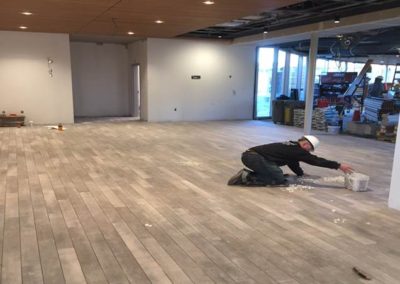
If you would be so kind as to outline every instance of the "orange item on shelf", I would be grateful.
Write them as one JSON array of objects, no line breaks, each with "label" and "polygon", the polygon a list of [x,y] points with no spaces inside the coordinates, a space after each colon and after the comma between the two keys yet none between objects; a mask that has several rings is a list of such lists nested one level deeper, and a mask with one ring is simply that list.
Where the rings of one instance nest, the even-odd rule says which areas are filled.
[{"label": "orange item on shelf", "polygon": [[361,117],[360,112],[360,110],[354,110],[352,121],[360,121]]},{"label": "orange item on shelf", "polygon": [[322,108],[327,107],[329,106],[329,102],[328,99],[324,98],[319,98],[317,104],[318,108]]}]

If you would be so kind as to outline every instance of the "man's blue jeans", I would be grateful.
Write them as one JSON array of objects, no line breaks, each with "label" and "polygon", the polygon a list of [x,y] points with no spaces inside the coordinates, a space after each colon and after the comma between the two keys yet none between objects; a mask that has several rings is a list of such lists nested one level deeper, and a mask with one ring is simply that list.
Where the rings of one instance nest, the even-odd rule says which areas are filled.
[{"label": "man's blue jeans", "polygon": [[281,184],[285,182],[283,172],[279,166],[275,163],[266,159],[261,155],[254,151],[247,151],[242,154],[242,161],[244,165],[248,168],[252,170],[246,177],[247,181],[247,185],[274,185]]}]

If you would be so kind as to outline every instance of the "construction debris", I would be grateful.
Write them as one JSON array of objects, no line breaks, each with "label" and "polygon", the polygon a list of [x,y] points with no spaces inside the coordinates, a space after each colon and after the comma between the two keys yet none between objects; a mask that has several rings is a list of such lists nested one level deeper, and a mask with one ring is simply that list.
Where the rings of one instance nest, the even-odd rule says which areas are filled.
[{"label": "construction debris", "polygon": [[63,131],[67,129],[62,125],[60,126],[61,125],[51,125],[46,127],[51,130],[56,130]]},{"label": "construction debris", "polygon": [[333,183],[344,184],[345,180],[344,176],[337,176],[335,177],[324,177],[317,179],[304,178],[300,178],[298,179],[300,183],[304,183],[304,182],[317,184],[324,183]]}]

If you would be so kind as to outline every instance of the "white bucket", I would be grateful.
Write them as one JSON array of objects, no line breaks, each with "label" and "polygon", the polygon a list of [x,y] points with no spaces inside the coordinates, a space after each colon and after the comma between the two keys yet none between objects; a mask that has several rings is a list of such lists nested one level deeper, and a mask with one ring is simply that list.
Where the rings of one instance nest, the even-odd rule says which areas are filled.
[{"label": "white bucket", "polygon": [[332,134],[335,135],[339,134],[340,128],[340,126],[332,126],[328,125],[328,134]]},{"label": "white bucket", "polygon": [[367,191],[368,189],[367,190],[369,180],[369,176],[360,173],[356,173],[354,172],[350,174],[346,174],[345,179],[345,187],[354,191],[360,192],[361,191]]}]

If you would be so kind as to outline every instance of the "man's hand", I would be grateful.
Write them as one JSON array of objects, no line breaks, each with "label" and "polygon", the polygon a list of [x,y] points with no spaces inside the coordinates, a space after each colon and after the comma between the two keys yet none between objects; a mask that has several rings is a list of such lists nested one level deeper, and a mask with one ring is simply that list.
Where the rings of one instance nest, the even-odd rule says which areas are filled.
[{"label": "man's hand", "polygon": [[342,163],[342,165],[341,163],[339,169],[345,173],[352,173],[354,170],[350,165]]}]

